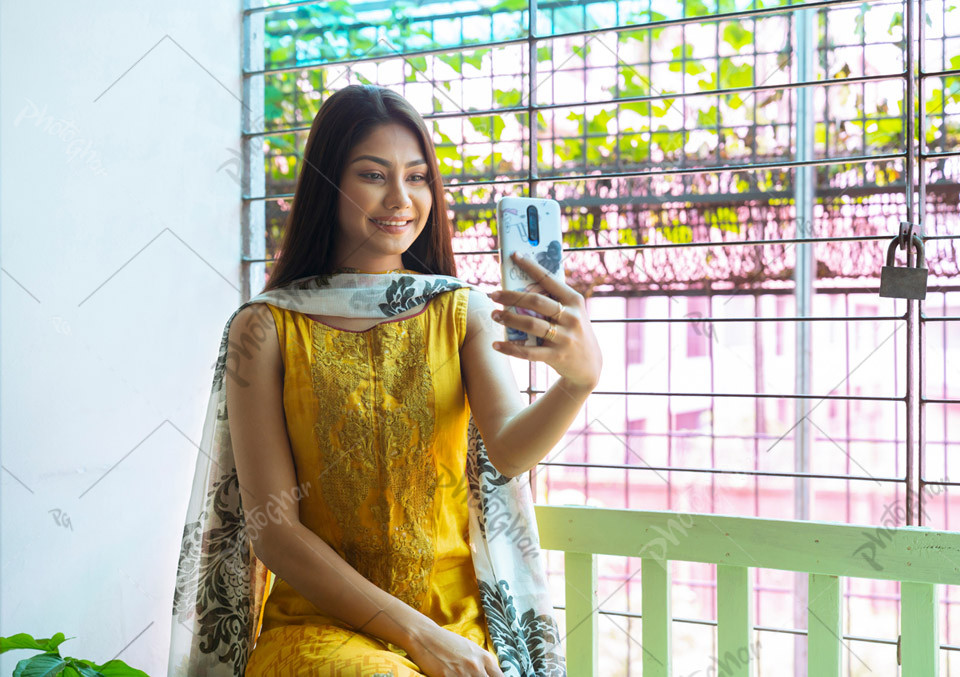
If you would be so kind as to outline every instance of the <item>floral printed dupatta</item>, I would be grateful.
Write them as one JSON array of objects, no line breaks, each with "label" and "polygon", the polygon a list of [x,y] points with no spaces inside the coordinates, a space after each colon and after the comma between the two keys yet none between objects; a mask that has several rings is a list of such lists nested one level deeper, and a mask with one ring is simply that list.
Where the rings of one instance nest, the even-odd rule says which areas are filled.
[{"label": "floral printed dupatta", "polygon": [[[221,340],[183,533],[174,598],[168,677],[235,677],[243,675],[259,629],[260,612],[266,591],[267,569],[253,552],[247,528],[263,527],[264,515],[244,517],[226,410],[225,378],[234,377],[226,360],[230,322],[240,309],[252,303],[265,302],[302,313],[382,320],[421,306],[440,293],[471,285],[451,276],[392,272],[382,273],[349,272],[307,277],[261,294],[240,306],[227,321]],[[487,626],[501,669],[507,677],[565,677],[566,670],[546,579],[530,489],[524,475],[511,479],[500,474],[491,463],[471,412],[468,428],[467,472],[470,547]]]}]

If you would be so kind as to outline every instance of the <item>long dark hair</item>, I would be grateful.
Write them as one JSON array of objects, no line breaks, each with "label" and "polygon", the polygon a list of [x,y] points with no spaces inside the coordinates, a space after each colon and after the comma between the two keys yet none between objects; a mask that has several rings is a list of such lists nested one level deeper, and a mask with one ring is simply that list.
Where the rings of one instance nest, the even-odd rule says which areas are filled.
[{"label": "long dark hair", "polygon": [[338,265],[334,259],[339,194],[338,190],[346,161],[352,148],[382,123],[401,123],[419,137],[432,191],[432,206],[426,225],[418,237],[402,255],[402,267],[422,273],[456,276],[456,266],[452,246],[452,228],[447,212],[447,200],[439,170],[433,141],[421,116],[409,102],[392,90],[374,85],[354,85],[340,89],[323,102],[313,121],[307,141],[291,209],[286,220],[280,251],[263,291],[283,286],[299,278],[333,273]]}]

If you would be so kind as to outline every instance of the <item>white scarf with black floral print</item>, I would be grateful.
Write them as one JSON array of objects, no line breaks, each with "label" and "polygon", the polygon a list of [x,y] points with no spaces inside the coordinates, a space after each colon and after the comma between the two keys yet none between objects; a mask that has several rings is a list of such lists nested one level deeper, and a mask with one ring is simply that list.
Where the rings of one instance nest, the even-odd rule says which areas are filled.
[{"label": "white scarf with black floral print", "polygon": [[[397,272],[379,273],[344,272],[303,278],[281,288],[262,293],[237,308],[224,328],[201,440],[192,491],[183,532],[174,600],[168,677],[235,677],[243,674],[254,643],[268,570],[253,554],[241,501],[227,417],[224,381],[230,370],[226,363],[229,324],[240,309],[252,303],[263,302],[304,313],[381,320],[422,306],[439,293],[471,285],[451,276]],[[487,625],[502,672],[508,677],[565,677],[566,670],[548,587],[527,476],[510,479],[500,474],[489,461],[483,441],[471,413],[468,429],[467,477],[469,484],[469,533],[473,562]]]}]

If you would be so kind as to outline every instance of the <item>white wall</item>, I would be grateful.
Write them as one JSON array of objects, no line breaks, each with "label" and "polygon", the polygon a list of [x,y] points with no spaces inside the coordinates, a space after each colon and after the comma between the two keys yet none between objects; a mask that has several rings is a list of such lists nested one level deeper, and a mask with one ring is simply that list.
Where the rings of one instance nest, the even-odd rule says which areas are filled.
[{"label": "white wall", "polygon": [[[59,631],[75,638],[61,645],[62,654],[101,662],[118,657],[154,676],[166,674],[171,608],[181,532],[220,338],[227,318],[240,303],[240,189],[232,161],[240,150],[241,6],[233,0],[142,2],[1,0],[0,9],[0,287],[0,450],[3,468],[0,472],[0,635],[24,632],[45,638]],[[0,674],[11,674],[17,661],[36,653],[16,650],[0,657]]]}]

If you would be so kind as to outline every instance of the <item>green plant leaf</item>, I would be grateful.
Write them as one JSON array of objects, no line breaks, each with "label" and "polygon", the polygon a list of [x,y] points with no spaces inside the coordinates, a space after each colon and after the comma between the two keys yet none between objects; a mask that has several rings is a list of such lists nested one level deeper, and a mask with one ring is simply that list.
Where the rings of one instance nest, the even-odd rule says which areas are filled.
[{"label": "green plant leaf", "polygon": [[620,229],[618,232],[618,244],[636,246],[638,243],[633,230],[629,229]]},{"label": "green plant leaf", "polygon": [[706,77],[698,80],[698,85],[701,91],[706,91],[718,89],[717,82],[717,72],[709,72]]},{"label": "green plant leaf", "polygon": [[21,649],[35,649],[47,652],[59,652],[58,646],[67,639],[63,632],[59,632],[50,638],[36,639],[27,633],[20,633],[7,637],[0,637],[0,655],[8,650]]},{"label": "green plant leaf", "polygon": [[[674,98],[667,98],[654,102],[652,107],[654,116],[660,118],[666,116],[669,110],[673,107],[675,100]],[[673,92],[664,91],[663,94],[668,94]]]},{"label": "green plant leaf", "polygon": [[698,16],[706,16],[712,14],[706,4],[700,0],[688,0],[685,4],[685,16],[689,17]]},{"label": "green plant leaf", "polygon": [[731,58],[725,57],[720,60],[720,76],[719,80],[722,88],[732,88],[747,87],[753,85],[753,66],[749,63],[744,63],[738,66],[734,64]]},{"label": "green plant leaf", "polygon": [[660,228],[662,235],[669,241],[676,244],[685,244],[693,242],[692,227],[685,225],[678,224],[670,226],[664,226]]},{"label": "green plant leaf", "polygon": [[697,115],[697,123],[699,127],[707,128],[708,127],[715,127],[718,122],[718,115],[717,106],[714,105],[706,110],[698,110]]},{"label": "green plant leaf", "polygon": [[566,119],[573,121],[578,123],[577,133],[581,135],[584,131],[584,122],[585,118],[584,114],[573,111],[569,111]]},{"label": "green plant leaf", "polygon": [[608,133],[608,125],[610,121],[615,118],[616,114],[617,113],[603,109],[602,109],[589,120],[587,129],[589,133]]},{"label": "green plant leaf", "polygon": [[902,28],[903,24],[903,15],[902,11],[896,11],[892,16],[891,21],[888,28],[888,34],[892,36],[894,33],[894,28],[898,27]]},{"label": "green plant leaf", "polygon": [[489,12],[510,11],[516,11],[526,9],[529,5],[528,0],[502,0],[502,1],[488,10]]},{"label": "green plant leaf", "polygon": [[560,138],[556,140],[554,151],[561,161],[567,162],[572,161],[580,161],[583,157],[583,144],[581,140],[577,139]]},{"label": "green plant leaf", "polygon": [[67,657],[68,665],[64,672],[64,676],[69,672],[78,677],[106,677],[97,668],[97,666],[90,661],[68,658]]},{"label": "green plant leaf", "polygon": [[680,149],[683,143],[683,137],[681,132],[674,131],[668,132],[654,132],[652,135],[654,142],[667,154]]},{"label": "green plant leaf", "polygon": [[631,110],[643,116],[650,116],[650,103],[647,101],[640,101],[638,102],[629,102],[620,104],[620,108],[623,110]]},{"label": "green plant leaf", "polygon": [[[641,24],[651,23],[655,21],[662,21],[668,17],[666,15],[651,9],[646,9],[642,11],[630,14],[627,18],[627,23],[632,24]],[[663,33],[663,26],[659,28],[648,28],[625,32],[619,34],[621,38],[628,38],[632,40],[645,40],[649,38],[655,40]]]},{"label": "green plant leaf", "polygon": [[572,50],[576,55],[582,59],[585,59],[586,55],[590,53],[591,46],[587,44],[583,46],[578,46],[576,45],[572,46]]},{"label": "green plant leaf", "polygon": [[725,27],[723,33],[723,40],[729,44],[734,50],[739,51],[743,47],[747,45],[752,41],[753,37],[752,33],[744,29],[740,22],[730,22]]},{"label": "green plant leaf", "polygon": [[[485,117],[477,117],[469,118],[469,122],[473,126],[475,130],[494,141],[498,141],[505,124],[501,116],[496,115]],[[493,125],[491,130],[491,120]]]},{"label": "green plant leaf", "polygon": [[19,661],[13,672],[13,677],[53,677],[62,673],[67,664],[65,660],[57,654],[52,654],[46,653]]},{"label": "green plant leaf", "polygon": [[104,677],[150,677],[143,671],[132,667],[128,665],[123,661],[119,659],[113,659],[102,665],[97,667],[97,671]]},{"label": "green plant leaf", "polygon": [[404,77],[406,82],[416,81],[418,72],[422,72],[426,70],[426,59],[422,56],[410,56],[405,59],[410,66],[411,72]]},{"label": "green plant leaf", "polygon": [[445,63],[454,69],[457,73],[462,75],[462,67],[461,60],[459,55],[440,54],[436,56],[444,63]]},{"label": "green plant leaf", "polygon": [[621,135],[619,145],[620,156],[622,161],[631,162],[639,164],[648,160],[650,153],[650,143],[642,138],[642,134],[635,134],[631,135]]},{"label": "green plant leaf", "polygon": [[519,105],[522,100],[521,92],[515,88],[507,90],[495,89],[493,91],[494,99],[498,106],[507,107],[511,107]]},{"label": "green plant leaf", "polygon": [[483,57],[490,52],[490,48],[485,48],[483,49],[478,49],[468,53],[466,52],[463,53],[463,61],[478,70],[481,70]]}]

